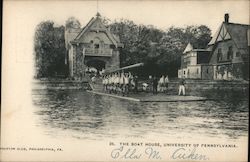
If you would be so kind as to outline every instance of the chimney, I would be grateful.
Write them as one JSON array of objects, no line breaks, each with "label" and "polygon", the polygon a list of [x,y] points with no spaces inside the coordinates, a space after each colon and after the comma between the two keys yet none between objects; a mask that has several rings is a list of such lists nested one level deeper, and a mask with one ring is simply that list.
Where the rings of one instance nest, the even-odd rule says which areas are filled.
[{"label": "chimney", "polygon": [[224,16],[224,21],[225,23],[229,23],[229,14],[227,12]]}]

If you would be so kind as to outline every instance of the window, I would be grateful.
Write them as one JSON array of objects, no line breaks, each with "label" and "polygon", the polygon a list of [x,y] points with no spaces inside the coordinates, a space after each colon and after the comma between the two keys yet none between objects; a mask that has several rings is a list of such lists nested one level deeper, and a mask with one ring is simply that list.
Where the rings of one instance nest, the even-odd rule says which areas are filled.
[{"label": "window", "polygon": [[207,74],[209,73],[209,69],[206,70]]},{"label": "window", "polygon": [[228,49],[227,58],[227,60],[231,60],[233,57],[233,47],[231,45]]},{"label": "window", "polygon": [[199,69],[197,67],[197,74],[199,74]]},{"label": "window", "polygon": [[217,60],[218,62],[222,61],[222,51],[220,47],[218,50],[217,56]]},{"label": "window", "polygon": [[183,72],[185,76],[185,71],[183,71]]},{"label": "window", "polygon": [[240,52],[236,52],[236,57],[240,57]]}]

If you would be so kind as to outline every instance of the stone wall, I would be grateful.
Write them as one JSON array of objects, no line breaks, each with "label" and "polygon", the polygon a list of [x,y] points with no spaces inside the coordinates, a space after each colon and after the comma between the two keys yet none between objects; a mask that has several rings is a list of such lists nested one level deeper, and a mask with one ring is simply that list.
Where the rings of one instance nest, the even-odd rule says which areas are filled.
[{"label": "stone wall", "polygon": [[85,66],[84,63],[84,59],[82,51],[83,51],[83,47],[82,45],[78,45],[76,48],[75,61],[75,70],[74,77],[77,78],[82,78],[84,75]]},{"label": "stone wall", "polygon": [[201,65],[196,65],[192,66],[187,66],[187,72],[186,70],[187,75],[186,73],[186,78],[197,78],[201,79]]},{"label": "stone wall", "polygon": [[91,89],[91,88],[88,82],[86,81],[37,81],[39,80],[32,82],[32,90],[47,89],[52,89],[57,90],[55,89],[61,90],[68,89],[83,90],[87,90]]},{"label": "stone wall", "polygon": [[[187,96],[188,95],[203,96],[211,98],[216,98],[216,95],[224,95],[236,93],[236,94],[240,94],[244,96],[248,96],[249,92],[249,82],[233,81],[221,81],[201,80],[186,80],[186,86],[185,84]],[[179,81],[171,81],[170,79],[169,87],[168,89],[170,94],[178,94]]]}]

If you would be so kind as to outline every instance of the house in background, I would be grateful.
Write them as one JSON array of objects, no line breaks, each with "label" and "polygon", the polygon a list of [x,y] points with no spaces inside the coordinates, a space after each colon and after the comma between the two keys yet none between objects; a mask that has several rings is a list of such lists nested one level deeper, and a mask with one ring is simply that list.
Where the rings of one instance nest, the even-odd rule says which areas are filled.
[{"label": "house in background", "polygon": [[[178,77],[206,79],[223,80],[249,79],[249,66],[250,32],[250,25],[231,23],[229,21],[229,15],[225,13],[224,21],[219,28],[211,40],[208,44],[207,49],[201,50],[197,49],[193,49],[190,43],[186,48],[181,59],[181,68],[178,72]],[[199,55],[198,53],[204,53]],[[199,61],[200,58],[203,61]],[[194,73],[196,69],[196,74]]]},{"label": "house in background", "polygon": [[181,68],[178,72],[178,77],[181,78],[200,79],[213,79],[211,78],[213,71],[212,67],[207,63],[209,63],[210,51],[207,49],[194,49],[192,45],[189,43],[186,47],[181,58]]},{"label": "house in background", "polygon": [[214,67],[214,76],[213,78],[218,80],[223,79],[227,80],[234,79],[249,79],[249,60],[250,38],[250,25],[231,23],[229,21],[229,15],[225,13],[225,19],[209,43],[208,48],[212,50],[211,57],[209,63],[211,65]]},{"label": "house in background", "polygon": [[67,52],[67,58],[66,62],[69,67],[69,73],[71,77],[78,78],[82,78],[85,74],[85,72],[88,67],[92,67],[100,71],[100,70],[104,69],[109,70],[116,69],[120,67],[120,58],[119,49],[123,47],[123,44],[121,44],[119,38],[111,33],[109,29],[103,24],[101,16],[98,12],[95,18],[94,16],[85,27],[81,29],[77,29],[73,27],[66,30],[65,33],[65,40]]}]

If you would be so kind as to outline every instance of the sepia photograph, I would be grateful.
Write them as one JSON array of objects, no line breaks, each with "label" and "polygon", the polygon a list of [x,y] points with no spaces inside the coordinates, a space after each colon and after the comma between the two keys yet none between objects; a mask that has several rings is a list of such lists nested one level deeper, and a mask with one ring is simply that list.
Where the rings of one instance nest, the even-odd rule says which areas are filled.
[{"label": "sepia photograph", "polygon": [[203,1],[191,0],[120,0],[116,1],[110,0],[65,0],[59,1],[3,0],[2,39],[2,76],[0,161],[6,162],[19,161],[69,161],[174,161],[248,162],[249,93],[250,4],[248,0],[233,1],[229,0],[207,0]]}]

